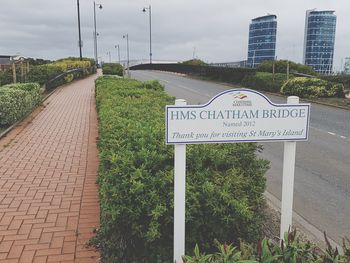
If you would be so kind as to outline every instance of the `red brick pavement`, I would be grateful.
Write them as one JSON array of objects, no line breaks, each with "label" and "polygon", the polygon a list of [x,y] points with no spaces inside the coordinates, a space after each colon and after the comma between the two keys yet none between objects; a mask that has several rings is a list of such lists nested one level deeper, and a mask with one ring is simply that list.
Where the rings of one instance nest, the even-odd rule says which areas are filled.
[{"label": "red brick pavement", "polygon": [[[99,253],[85,246],[86,241],[93,235],[93,229],[99,225],[99,214],[98,191],[96,183],[98,163],[96,143],[97,131],[97,117],[95,109],[94,88],[94,80],[96,75],[79,81],[58,89],[44,104],[43,110],[20,132],[16,134],[10,134],[5,138],[0,140],[0,262],[98,262]],[[1,145],[6,139],[10,143]]]}]

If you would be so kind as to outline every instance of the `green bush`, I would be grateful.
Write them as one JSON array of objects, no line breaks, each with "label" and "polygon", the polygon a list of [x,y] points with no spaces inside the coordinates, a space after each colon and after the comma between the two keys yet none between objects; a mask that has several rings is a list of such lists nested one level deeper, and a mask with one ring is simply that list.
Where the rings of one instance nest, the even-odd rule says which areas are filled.
[{"label": "green bush", "polygon": [[12,83],[13,81],[13,79],[12,70],[7,70],[9,69],[2,71],[0,71],[0,86]]},{"label": "green bush", "polygon": [[154,90],[163,91],[164,91],[164,86],[160,84],[161,83],[157,80],[152,80],[148,81],[140,82],[140,84],[136,86],[139,88],[150,89]]},{"label": "green bush", "polygon": [[301,240],[296,230],[284,234],[284,240],[273,240],[265,238],[261,241],[258,242],[256,246],[241,242],[239,247],[236,247],[231,244],[221,244],[217,242],[217,248],[218,252],[214,254],[200,253],[198,245],[196,245],[192,256],[185,256],[183,262],[186,263],[233,263],[237,262],[254,263],[333,263],[337,262],[342,263],[350,263],[350,256],[348,253],[350,250],[350,243],[348,239],[344,239],[343,246],[344,253],[340,254],[337,248],[332,247],[325,234],[326,249],[324,250],[309,242],[305,242]]},{"label": "green bush", "polygon": [[334,83],[316,78],[298,77],[291,79],[284,84],[281,89],[281,93],[289,96],[292,95],[298,96],[302,98],[306,98],[329,97],[344,97],[344,86],[338,83]]},{"label": "green bush", "polygon": [[84,58],[80,59],[80,57],[68,57],[66,58],[59,59],[55,62],[69,61],[73,62],[77,62],[80,63],[82,61],[89,62],[89,66],[94,67],[95,65],[95,60],[91,58],[82,57]]},{"label": "green bush", "polygon": [[207,67],[202,67],[200,73],[201,76],[207,77],[214,80],[224,81],[232,83],[237,84],[241,83],[244,78],[255,74],[255,69],[247,68],[233,68],[217,67],[213,67],[209,66]]},{"label": "green bush", "polygon": [[203,61],[199,59],[193,59],[185,61],[184,61],[179,64],[190,65],[203,66],[207,66],[208,64]]},{"label": "green bush", "polygon": [[[49,81],[62,74],[69,70],[78,69],[82,69],[84,72],[83,76],[85,76],[94,73],[94,68],[90,59],[86,59],[81,61],[77,59],[62,59],[52,63],[36,66],[32,67],[28,75],[28,82],[37,82],[41,85],[43,85]],[[80,74],[72,74],[74,75],[69,77],[65,76],[61,79],[55,83],[57,85],[51,85],[50,88],[51,89],[65,83],[68,83],[74,79],[82,77]],[[63,78],[68,77],[65,79]]]},{"label": "green bush", "polygon": [[320,78],[324,80],[343,84],[345,89],[350,90],[350,75],[342,74],[340,75],[330,75],[320,76]]},{"label": "green bush", "polygon": [[265,61],[257,66],[257,71],[260,72],[267,72],[272,73],[273,71],[273,64],[275,64],[275,73],[281,73],[286,74],[287,70],[287,65],[289,62],[289,71],[291,72],[295,72],[312,75],[317,75],[317,74],[313,69],[312,67],[290,61],[284,60],[279,60],[275,61]]},{"label": "green bush", "polygon": [[102,66],[102,70],[104,75],[114,75],[123,76],[123,66],[121,64],[117,63],[104,63]]},{"label": "green bush", "polygon": [[35,83],[28,83],[26,84],[11,84],[0,87],[0,126],[8,126],[20,119],[26,114],[33,110],[35,107],[39,105],[42,99],[40,85]]},{"label": "green bush", "polygon": [[[42,64],[44,65],[33,66],[28,74],[28,80],[31,82],[37,82],[41,85],[43,85],[49,80],[63,73],[64,72],[61,68],[53,66],[51,65],[53,64]],[[52,66],[48,66],[49,65],[50,65]]]},{"label": "green bush", "polygon": [[[159,89],[158,83],[153,90],[149,84],[142,84],[135,80],[100,77],[96,82],[96,95],[99,120],[99,150],[100,162],[99,175],[101,214],[101,227],[92,243],[101,248],[104,262],[169,262],[172,257],[173,234],[173,146],[165,145],[164,105],[175,103],[173,99]],[[252,143],[192,145],[187,147],[186,218],[186,248],[191,248],[197,242],[211,252],[215,238],[224,241],[237,243],[239,238],[249,241],[259,239],[263,220],[265,180],[264,175],[268,167],[268,161],[257,159],[255,152],[258,146]]]},{"label": "green bush", "polygon": [[244,78],[241,83],[242,86],[253,89],[279,93],[283,84],[287,79],[287,75],[285,74],[280,73],[276,73],[275,72],[274,77],[272,73],[262,72],[256,72],[256,74],[254,75],[249,75]]}]

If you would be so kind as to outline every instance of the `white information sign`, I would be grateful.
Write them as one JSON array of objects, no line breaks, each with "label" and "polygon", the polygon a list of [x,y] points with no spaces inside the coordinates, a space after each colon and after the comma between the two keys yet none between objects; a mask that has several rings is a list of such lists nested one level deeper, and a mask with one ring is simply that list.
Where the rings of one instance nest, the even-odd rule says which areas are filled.
[{"label": "white information sign", "polygon": [[256,91],[247,89],[231,89],[223,92],[217,95],[204,105],[185,105],[187,106],[170,105],[166,107],[166,144],[185,144],[239,142],[287,141],[302,141],[308,139],[310,104],[274,104],[264,95]]},{"label": "white information sign", "polygon": [[310,112],[310,104],[299,104],[299,98],[294,96],[288,97],[287,104],[274,104],[264,95],[256,91],[247,89],[234,89],[225,91],[217,95],[204,105],[187,105],[185,100],[177,99],[175,105],[166,106],[166,143],[175,145],[174,164],[174,262],[181,262],[185,251],[185,201],[186,169],[186,144],[244,142],[284,141],[284,153],[281,210],[281,219],[280,236],[282,240],[284,234],[292,224],[292,217],[295,163],[296,141],[308,140]]}]

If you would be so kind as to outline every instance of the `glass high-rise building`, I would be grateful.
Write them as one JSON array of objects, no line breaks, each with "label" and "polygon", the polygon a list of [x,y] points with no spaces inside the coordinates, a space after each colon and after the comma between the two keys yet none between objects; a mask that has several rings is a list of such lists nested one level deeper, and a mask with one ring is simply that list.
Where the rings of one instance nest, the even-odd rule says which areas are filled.
[{"label": "glass high-rise building", "polygon": [[267,15],[252,19],[251,23],[249,26],[249,34],[248,51],[247,66],[254,67],[266,60],[274,60],[275,58],[276,43],[277,21],[277,15]]},{"label": "glass high-rise building", "polygon": [[321,74],[328,74],[332,73],[333,65],[334,48],[336,27],[336,16],[333,11],[323,11],[310,10],[306,11],[305,26],[304,45],[303,60],[304,64],[313,67],[315,71]]}]

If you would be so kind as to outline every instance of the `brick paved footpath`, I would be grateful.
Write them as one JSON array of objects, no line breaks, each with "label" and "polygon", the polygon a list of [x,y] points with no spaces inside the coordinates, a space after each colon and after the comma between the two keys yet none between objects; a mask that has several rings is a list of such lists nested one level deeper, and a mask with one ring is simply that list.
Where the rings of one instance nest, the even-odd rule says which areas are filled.
[{"label": "brick paved footpath", "polygon": [[97,187],[96,183],[98,162],[96,145],[97,129],[97,118],[95,109],[94,88],[94,81],[96,75],[60,88],[44,103],[44,107],[28,125],[18,133],[11,134],[0,140],[0,262],[80,262],[84,263],[98,262],[99,254],[92,249],[85,248],[84,244],[92,235],[93,229],[99,225],[99,209]]}]

